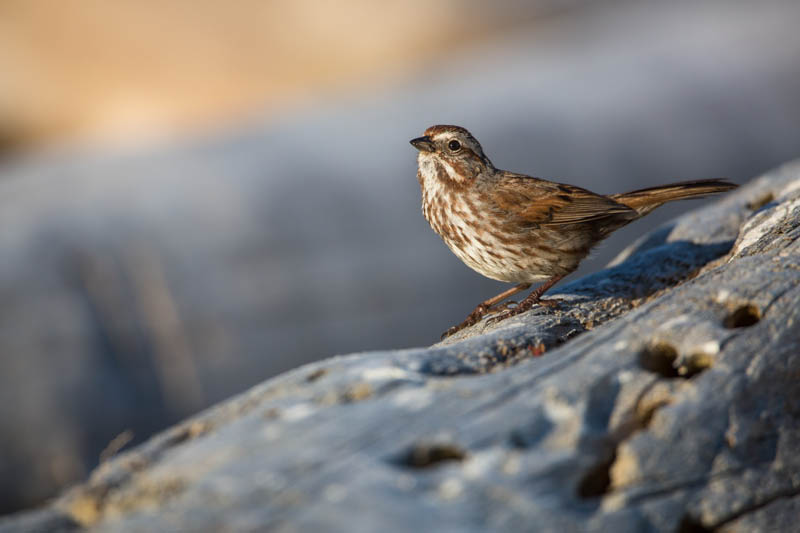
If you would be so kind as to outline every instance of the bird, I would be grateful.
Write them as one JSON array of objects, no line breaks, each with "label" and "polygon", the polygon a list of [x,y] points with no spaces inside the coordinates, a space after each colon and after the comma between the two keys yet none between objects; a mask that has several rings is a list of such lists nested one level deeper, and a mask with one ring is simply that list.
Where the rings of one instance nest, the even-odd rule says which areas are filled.
[{"label": "bird", "polygon": [[[676,200],[702,197],[735,189],[737,185],[722,179],[706,179],[678,182],[619,194],[601,195],[580,187],[498,169],[485,154],[479,142],[466,128],[452,125],[435,125],[426,129],[423,136],[412,139],[410,143],[418,150],[417,163],[423,216],[455,255],[469,267],[486,277],[515,285],[511,288],[480,303],[462,323],[447,330],[443,338],[478,322],[489,313],[492,321],[503,320],[531,309],[535,305],[558,306],[559,300],[541,298],[545,292],[575,270],[596,245],[616,230],[646,215],[664,203]],[[531,287],[535,283],[542,283],[521,301],[498,305],[502,301]]]}]

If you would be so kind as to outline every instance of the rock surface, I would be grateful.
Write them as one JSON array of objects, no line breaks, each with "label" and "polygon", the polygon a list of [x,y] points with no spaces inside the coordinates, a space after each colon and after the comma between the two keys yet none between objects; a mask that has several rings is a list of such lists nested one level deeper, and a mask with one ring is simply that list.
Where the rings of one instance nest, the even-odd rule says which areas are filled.
[{"label": "rock surface", "polygon": [[523,531],[535,526],[540,531],[768,531],[791,526],[800,506],[800,162],[765,175],[708,207],[688,214],[634,244],[616,266],[565,286],[558,294],[569,303],[557,311],[535,310],[489,328],[482,323],[432,348],[355,354],[314,363],[270,380],[159,435],[131,451],[103,463],[89,479],[43,509],[0,521],[0,532],[86,528],[96,531]]}]

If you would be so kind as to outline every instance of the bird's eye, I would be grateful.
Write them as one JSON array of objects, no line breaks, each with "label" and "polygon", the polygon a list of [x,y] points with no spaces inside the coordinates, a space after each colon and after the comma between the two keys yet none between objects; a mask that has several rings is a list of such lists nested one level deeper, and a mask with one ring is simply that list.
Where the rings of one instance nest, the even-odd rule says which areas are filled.
[{"label": "bird's eye", "polygon": [[457,140],[450,140],[448,144],[448,149],[449,147],[450,151],[455,152],[459,151],[461,148],[461,143]]}]

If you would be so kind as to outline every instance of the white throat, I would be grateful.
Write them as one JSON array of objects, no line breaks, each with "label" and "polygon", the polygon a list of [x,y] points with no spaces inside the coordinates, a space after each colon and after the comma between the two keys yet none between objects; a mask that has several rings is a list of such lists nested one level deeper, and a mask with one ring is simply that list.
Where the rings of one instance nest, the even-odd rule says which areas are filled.
[{"label": "white throat", "polygon": [[429,152],[420,152],[418,155],[418,169],[427,187],[436,190],[442,186],[438,178],[437,163],[444,169],[450,179],[456,182],[463,181],[463,177],[459,176],[453,167],[448,163],[440,158]]}]

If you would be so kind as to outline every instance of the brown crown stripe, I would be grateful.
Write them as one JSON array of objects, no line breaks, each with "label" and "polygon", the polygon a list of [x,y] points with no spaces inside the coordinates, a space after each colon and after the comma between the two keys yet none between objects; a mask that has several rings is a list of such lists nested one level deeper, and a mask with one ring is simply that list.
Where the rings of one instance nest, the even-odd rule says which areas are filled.
[{"label": "brown crown stripe", "polygon": [[468,136],[472,139],[472,135],[464,128],[459,126],[451,125],[434,125],[425,130],[424,135],[433,137],[441,133],[450,132],[456,132]]}]

